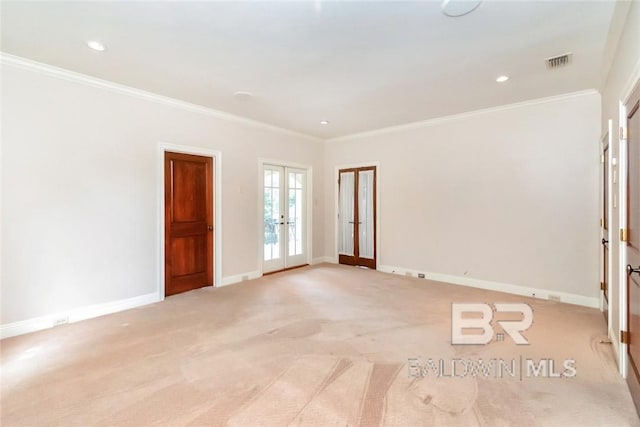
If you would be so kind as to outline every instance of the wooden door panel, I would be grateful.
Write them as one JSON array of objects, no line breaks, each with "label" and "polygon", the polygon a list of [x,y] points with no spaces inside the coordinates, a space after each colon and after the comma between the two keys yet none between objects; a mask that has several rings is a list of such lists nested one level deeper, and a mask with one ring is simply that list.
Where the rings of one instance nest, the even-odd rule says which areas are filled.
[{"label": "wooden door panel", "polygon": [[605,300],[608,302],[608,247],[606,243],[602,246],[604,247],[603,252],[603,277],[604,289],[603,291]]},{"label": "wooden door panel", "polygon": [[602,230],[602,284],[603,296],[605,300],[603,313],[608,322],[608,285],[609,269],[608,260],[609,252],[608,248],[609,234],[609,217],[608,213],[609,207],[609,183],[610,179],[609,170],[609,132],[603,140],[604,148],[602,154]]},{"label": "wooden door panel", "polygon": [[172,239],[172,252],[173,256],[172,263],[172,272],[174,277],[182,276],[191,274],[206,273],[207,267],[206,251],[200,249],[206,246],[206,237],[202,236],[188,236]]},{"label": "wooden door panel", "polygon": [[[627,237],[626,253],[628,268],[640,269],[640,110],[640,86],[635,91],[626,105],[628,114],[626,123],[627,135]],[[628,382],[636,408],[640,408],[640,395],[637,388],[640,373],[640,274],[627,270],[627,325],[628,339],[627,350],[630,364],[632,368],[627,377]]]},{"label": "wooden door panel", "polygon": [[205,286],[211,286],[209,285],[204,285],[201,283],[207,283],[208,279],[206,273],[198,273],[196,274],[187,275],[183,276],[173,277],[171,281],[171,286],[169,290],[166,290],[166,296],[169,296],[201,288]]},{"label": "wooden door panel", "polygon": [[629,307],[628,330],[630,333],[630,342],[628,346],[628,350],[633,367],[637,376],[640,376],[640,343],[637,341],[640,340],[640,282],[638,279],[640,276],[634,274],[629,277],[628,283],[629,281]]},{"label": "wooden door panel", "polygon": [[206,164],[187,161],[181,161],[177,162],[173,162],[173,184],[172,182],[173,191],[172,218],[174,222],[191,222],[198,221],[207,222],[206,197],[201,196],[205,194],[207,185],[206,180]]},{"label": "wooden door panel", "polygon": [[213,285],[213,158],[166,152],[165,157],[165,296]]},{"label": "wooden door panel", "polygon": [[608,186],[609,182],[609,149],[608,144],[603,151],[603,210],[602,214],[603,222],[603,227],[605,231],[609,229],[609,219],[608,215],[609,201],[609,190]]}]

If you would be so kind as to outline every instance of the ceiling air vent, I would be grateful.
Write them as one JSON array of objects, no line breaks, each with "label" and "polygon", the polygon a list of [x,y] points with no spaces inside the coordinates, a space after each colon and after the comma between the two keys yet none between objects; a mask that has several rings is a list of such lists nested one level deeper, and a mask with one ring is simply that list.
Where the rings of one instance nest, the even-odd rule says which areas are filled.
[{"label": "ceiling air vent", "polygon": [[553,69],[565,66],[569,64],[570,63],[572,54],[570,53],[569,53],[557,56],[548,58],[545,61],[548,69]]}]

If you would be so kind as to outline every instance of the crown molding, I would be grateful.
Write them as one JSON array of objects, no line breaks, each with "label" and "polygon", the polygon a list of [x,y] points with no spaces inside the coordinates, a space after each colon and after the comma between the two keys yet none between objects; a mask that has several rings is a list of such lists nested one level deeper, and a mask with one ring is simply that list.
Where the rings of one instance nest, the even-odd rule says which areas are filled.
[{"label": "crown molding", "polygon": [[638,59],[625,85],[622,90],[621,95],[622,93],[622,98],[621,98],[624,103],[627,103],[635,90],[640,84],[640,59]]},{"label": "crown molding", "polygon": [[39,62],[0,51],[0,64],[14,67],[65,80],[74,82],[149,101],[192,112],[243,125],[297,137],[314,142],[323,142],[323,139],[288,129],[240,116],[158,94],[138,89],[132,87],[61,68],[48,64]]},{"label": "crown molding", "polygon": [[325,140],[326,143],[343,142],[368,137],[372,137],[392,133],[411,130],[438,125],[445,123],[452,122],[490,113],[505,111],[523,107],[560,101],[589,95],[600,94],[596,89],[590,89],[554,96],[530,100],[477,110],[415,122],[382,128],[374,130],[361,132],[343,136],[332,138]]},{"label": "crown molding", "polygon": [[569,99],[577,97],[598,94],[596,90],[592,89],[504,105],[409,123],[324,139],[266,123],[165,96],[76,72],[6,53],[0,51],[0,64],[28,70],[33,72],[106,90],[196,113],[247,126],[275,132],[304,139],[313,142],[322,142],[329,143],[346,141],[433,126],[449,122],[460,120],[479,115]]}]

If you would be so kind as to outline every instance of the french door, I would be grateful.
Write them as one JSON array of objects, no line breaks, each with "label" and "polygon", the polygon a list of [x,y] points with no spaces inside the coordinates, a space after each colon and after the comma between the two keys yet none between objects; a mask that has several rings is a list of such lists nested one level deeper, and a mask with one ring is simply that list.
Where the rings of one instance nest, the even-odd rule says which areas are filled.
[{"label": "french door", "polygon": [[307,170],[274,165],[264,165],[263,172],[264,210],[263,273],[281,270],[306,264],[307,255],[306,214],[307,205],[306,200]]},{"label": "french door", "polygon": [[338,245],[339,263],[343,264],[368,267],[376,269],[376,166],[359,168],[343,169],[339,171],[339,204]]}]

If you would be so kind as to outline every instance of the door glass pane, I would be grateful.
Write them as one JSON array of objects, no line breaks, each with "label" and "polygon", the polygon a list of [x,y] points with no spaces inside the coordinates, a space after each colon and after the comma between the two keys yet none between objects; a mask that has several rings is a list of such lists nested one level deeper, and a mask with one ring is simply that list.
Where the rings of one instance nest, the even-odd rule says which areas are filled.
[{"label": "door glass pane", "polygon": [[371,169],[366,171],[360,171],[358,177],[358,214],[360,223],[359,228],[359,256],[362,258],[374,259],[374,220],[373,216],[374,210],[373,202],[374,180],[374,173]]},{"label": "door glass pane", "polygon": [[339,199],[339,229],[338,244],[339,254],[353,256],[354,252],[354,186],[355,172],[340,172]]},{"label": "door glass pane", "polygon": [[264,254],[264,260],[267,261],[280,258],[280,219],[281,215],[279,182],[280,178],[280,172],[275,170],[265,170],[264,173]]},{"label": "door glass pane", "polygon": [[289,184],[288,193],[288,252],[289,256],[301,255],[303,252],[302,234],[304,225],[302,213],[303,207],[303,173],[290,172],[288,175]]}]

